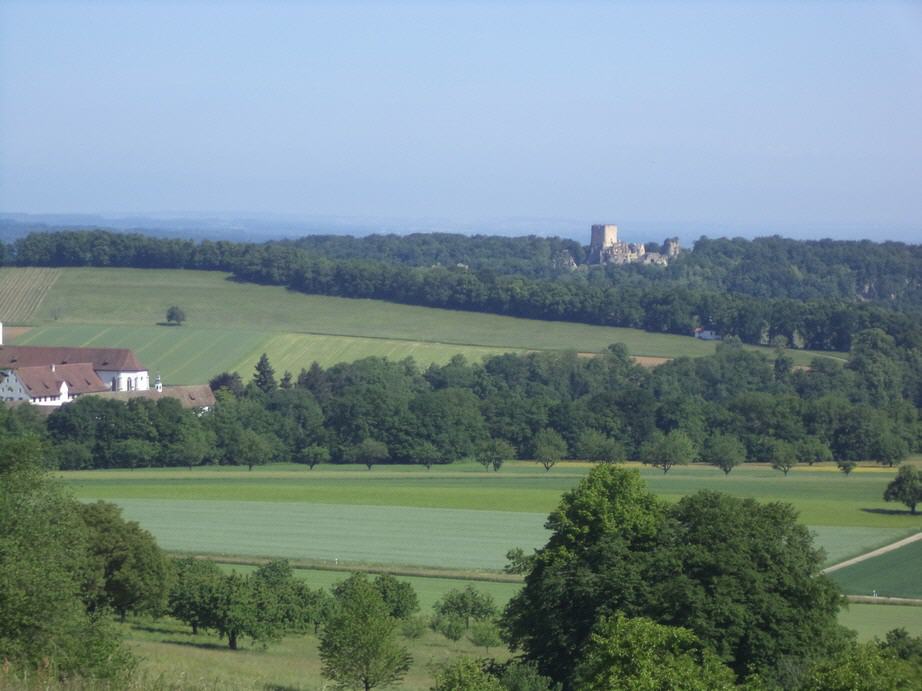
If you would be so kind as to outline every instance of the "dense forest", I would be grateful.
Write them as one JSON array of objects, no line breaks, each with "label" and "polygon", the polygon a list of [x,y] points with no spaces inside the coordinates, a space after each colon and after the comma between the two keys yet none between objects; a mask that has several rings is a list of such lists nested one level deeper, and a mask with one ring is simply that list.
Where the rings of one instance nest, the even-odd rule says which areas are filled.
[{"label": "dense forest", "polygon": [[[306,293],[391,300],[397,302],[549,320],[562,320],[689,335],[697,326],[708,327],[748,343],[767,344],[782,337],[791,347],[841,351],[850,350],[853,336],[864,329],[879,328],[893,337],[900,348],[922,346],[922,328],[919,321],[919,247],[894,244],[827,242],[807,243],[771,238],[760,240],[703,240],[668,268],[629,266],[556,271],[549,277],[529,277],[546,272],[557,241],[503,239],[448,241],[456,236],[427,236],[432,249],[421,253],[420,260],[434,254],[440,239],[446,243],[445,260],[467,258],[469,262],[411,267],[393,260],[408,241],[394,239],[382,242],[389,260],[323,257],[324,248],[340,248],[338,241],[318,242],[309,250],[291,244],[257,244],[162,239],[98,231],[35,233],[3,247],[2,260],[9,265],[68,266],[97,266],[226,270],[241,280],[284,286]],[[521,245],[530,248],[525,256],[534,269],[515,273],[515,262],[504,272],[488,266],[489,248],[497,244],[510,252]],[[380,239],[372,235],[368,248]]]},{"label": "dense forest", "polygon": [[[692,251],[686,251],[664,268],[639,265],[611,266],[604,271],[606,280],[613,285],[641,285],[654,282],[707,290],[722,290],[755,297],[807,300],[836,298],[847,301],[868,301],[908,308],[922,306],[922,247],[894,242],[876,243],[869,241],[799,241],[773,236],[751,240],[699,238]],[[551,237],[508,237],[433,233],[405,235],[372,235],[360,238],[338,235],[316,235],[277,243],[302,248],[311,254],[334,260],[382,261],[416,267],[465,265],[473,270],[533,278],[559,276],[575,266],[585,266],[588,252],[579,242]],[[646,243],[648,251],[662,252],[659,243]]]},{"label": "dense forest", "polygon": [[818,358],[810,369],[795,369],[782,350],[770,358],[725,341],[712,357],[678,359],[650,370],[635,364],[621,345],[595,358],[582,358],[573,353],[508,354],[470,365],[460,355],[447,364],[420,371],[412,360],[397,362],[371,358],[324,369],[315,364],[297,374],[276,372],[264,357],[248,383],[235,374],[220,375],[211,382],[219,402],[206,416],[184,411],[175,400],[115,402],[88,396],[55,411],[45,421],[28,406],[2,412],[3,426],[12,431],[26,429],[52,442],[49,463],[60,469],[295,462],[311,465],[334,462],[441,464],[472,457],[498,470],[504,458],[538,459],[549,468],[562,457],[612,462],[635,458],[668,470],[672,464],[700,460],[730,472],[736,463],[767,460],[785,473],[795,464],[837,460],[845,471],[868,458],[891,466],[922,447],[922,364],[919,352],[899,350],[888,335],[874,329],[858,336],[848,364]]}]

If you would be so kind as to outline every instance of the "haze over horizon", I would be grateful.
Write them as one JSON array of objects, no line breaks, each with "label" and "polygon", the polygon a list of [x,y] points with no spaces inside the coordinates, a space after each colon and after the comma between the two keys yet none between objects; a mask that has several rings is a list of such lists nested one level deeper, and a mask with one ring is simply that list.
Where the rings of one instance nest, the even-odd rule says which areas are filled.
[{"label": "haze over horizon", "polygon": [[633,240],[668,232],[688,241],[713,228],[713,234],[922,240],[922,5],[908,2],[794,3],[383,3],[31,2],[0,2],[0,212],[10,213],[172,218],[331,220],[385,231],[534,232],[580,237],[592,222],[617,222]]}]

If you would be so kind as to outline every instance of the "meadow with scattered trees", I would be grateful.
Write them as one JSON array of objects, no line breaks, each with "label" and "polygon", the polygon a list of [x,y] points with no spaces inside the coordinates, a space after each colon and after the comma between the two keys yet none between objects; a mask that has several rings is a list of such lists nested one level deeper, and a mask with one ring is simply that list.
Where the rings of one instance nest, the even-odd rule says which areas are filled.
[{"label": "meadow with scattered trees", "polygon": [[818,573],[822,557],[790,506],[702,491],[671,505],[652,495],[636,471],[609,464],[597,465],[548,517],[549,540],[534,553],[516,555],[509,567],[524,574],[524,588],[503,608],[474,586],[446,591],[429,612],[422,612],[413,586],[391,575],[352,574],[329,590],[308,588],[285,561],[271,561],[246,574],[219,568],[214,562],[191,558],[169,559],[146,530],[126,520],[111,503],[78,504],[43,470],[43,446],[32,436],[4,432],[0,445],[0,616],[1,688],[197,688],[184,682],[146,676],[141,661],[123,641],[116,621],[156,622],[165,618],[185,624],[195,636],[215,636],[232,656],[244,646],[258,653],[292,636],[315,639],[323,677],[343,688],[376,689],[402,683],[414,664],[414,642],[427,632],[447,641],[467,640],[480,655],[453,655],[429,668],[430,688],[440,691],[654,688],[703,689],[913,689],[922,681],[922,640],[895,629],[882,638],[860,644],[836,619],[843,600],[835,582]]}]

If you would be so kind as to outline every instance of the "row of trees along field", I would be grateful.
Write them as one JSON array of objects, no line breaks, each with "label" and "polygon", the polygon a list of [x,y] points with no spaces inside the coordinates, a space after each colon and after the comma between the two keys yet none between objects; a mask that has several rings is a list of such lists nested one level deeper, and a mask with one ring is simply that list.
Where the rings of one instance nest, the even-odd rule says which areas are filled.
[{"label": "row of trees along field", "polygon": [[[486,653],[505,641],[515,656],[510,660],[459,658],[433,669],[434,691],[535,691],[635,689],[790,691],[894,691],[918,688],[922,680],[922,640],[895,629],[883,639],[858,645],[852,633],[835,623],[842,599],[834,582],[819,572],[822,557],[789,505],[734,498],[717,492],[699,492],[670,505],[651,494],[636,471],[601,465],[565,496],[547,521],[552,534],[545,547],[517,560],[525,585],[500,614],[491,598],[472,587],[446,592],[429,616],[421,615],[413,587],[391,576],[351,575],[328,592],[307,587],[284,561],[269,562],[248,575],[223,572],[215,564],[194,559],[168,559],[151,536],[107,503],[82,505],[65,494],[58,483],[42,473],[42,447],[34,437],[0,432],[0,643],[0,683],[6,688],[148,688],[136,660],[121,640],[112,618],[173,616],[198,634],[213,633],[226,640],[231,656],[242,641],[260,648],[286,636],[316,634],[323,675],[342,688],[376,689],[399,683],[413,663],[408,643],[429,627],[454,641],[465,635]],[[163,678],[149,686],[163,689]]]},{"label": "row of trees along field", "polygon": [[[470,264],[439,266],[413,264],[439,252],[424,252],[409,268],[397,261],[409,254],[390,247],[413,241],[368,239],[367,248],[386,246],[387,261],[341,251],[335,241],[255,244],[164,239],[102,231],[34,233],[2,248],[6,264],[48,266],[104,266],[150,268],[190,268],[229,271],[242,280],[284,286],[307,293],[389,300],[404,303],[533,318],[635,328],[688,335],[697,326],[709,327],[748,343],[764,344],[780,336],[796,347],[847,352],[856,333],[869,328],[881,328],[903,346],[922,346],[918,314],[922,309],[922,264],[918,247],[894,243],[800,242],[771,238],[766,241],[699,240],[701,251],[688,252],[668,268],[627,266],[585,271],[547,271],[548,254],[569,247],[564,240],[533,241],[427,236],[429,246],[464,246],[446,250],[445,257],[457,258],[470,251]],[[512,260],[507,267],[487,260],[493,247],[522,248],[532,271]]]},{"label": "row of trees along field", "polygon": [[773,359],[729,341],[719,345],[714,356],[678,359],[649,370],[635,364],[622,346],[616,345],[597,357],[585,358],[572,353],[507,354],[469,365],[461,356],[421,372],[411,359],[397,362],[371,358],[324,369],[315,364],[296,375],[275,373],[268,359],[263,356],[247,384],[236,374],[219,375],[212,382],[218,404],[205,415],[183,410],[175,400],[117,402],[86,396],[42,419],[27,406],[1,412],[7,429],[25,428],[53,443],[51,457],[54,467],[65,469],[221,464],[250,466],[272,462],[323,463],[418,463],[429,466],[471,457],[498,471],[506,458],[538,459],[548,468],[564,457],[610,462],[638,458],[663,468],[698,460],[728,471],[744,461],[769,461],[785,473],[797,463],[838,461],[847,472],[854,462],[870,460],[893,466],[910,453],[922,450],[922,425],[917,408],[922,401],[922,368],[918,352],[898,349],[886,334],[873,330],[858,335],[848,363],[818,358],[809,369],[794,369],[782,350]]}]

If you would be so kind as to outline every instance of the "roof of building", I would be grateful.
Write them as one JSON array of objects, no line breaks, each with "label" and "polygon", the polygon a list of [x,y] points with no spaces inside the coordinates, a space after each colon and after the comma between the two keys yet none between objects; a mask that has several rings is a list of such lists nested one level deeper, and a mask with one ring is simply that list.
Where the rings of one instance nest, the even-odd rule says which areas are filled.
[{"label": "roof of building", "polygon": [[94,371],[142,371],[146,369],[139,362],[131,349],[113,348],[51,347],[45,346],[0,346],[0,369],[19,369],[25,367],[59,365],[78,363],[91,363]]},{"label": "roof of building", "polygon": [[109,389],[99,378],[90,363],[77,363],[49,366],[43,366],[21,367],[16,369],[16,376],[28,392],[32,398],[48,396],[59,396],[62,382],[66,382],[69,395],[89,393],[98,393]]},{"label": "roof of building", "polygon": [[214,406],[216,401],[211,388],[206,384],[201,385],[175,386],[164,386],[161,393],[155,389],[124,391],[107,391],[97,394],[101,397],[128,402],[127,401],[136,398],[141,398],[155,401],[165,398],[173,398],[179,401],[184,408],[193,409]]}]

